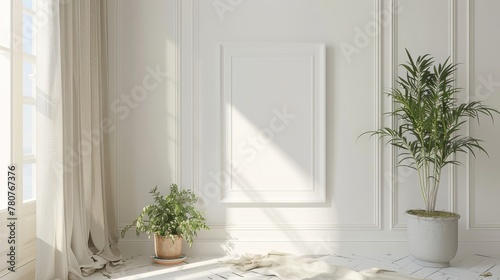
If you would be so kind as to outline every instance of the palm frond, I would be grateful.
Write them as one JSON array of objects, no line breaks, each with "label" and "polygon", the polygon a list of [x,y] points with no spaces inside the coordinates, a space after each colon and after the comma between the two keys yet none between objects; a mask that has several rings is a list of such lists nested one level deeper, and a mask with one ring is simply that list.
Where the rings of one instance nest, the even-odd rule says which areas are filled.
[{"label": "palm frond", "polygon": [[394,110],[385,114],[396,120],[397,128],[383,128],[362,134],[367,134],[381,138],[387,138],[386,145],[392,145],[399,150],[397,165],[414,169],[418,171],[427,211],[433,211],[442,168],[448,165],[460,165],[460,163],[451,156],[458,153],[470,153],[476,157],[476,151],[487,152],[481,145],[481,140],[460,134],[461,129],[471,120],[479,121],[481,116],[489,117],[493,122],[495,113],[500,115],[500,111],[479,101],[473,101],[459,104],[455,96],[461,90],[455,87],[455,74],[459,65],[451,62],[450,58],[436,65],[432,56],[428,54],[419,56],[415,60],[406,49],[408,61],[400,66],[406,70],[405,74],[398,77],[397,82],[398,87],[385,91],[387,95],[396,105]]}]

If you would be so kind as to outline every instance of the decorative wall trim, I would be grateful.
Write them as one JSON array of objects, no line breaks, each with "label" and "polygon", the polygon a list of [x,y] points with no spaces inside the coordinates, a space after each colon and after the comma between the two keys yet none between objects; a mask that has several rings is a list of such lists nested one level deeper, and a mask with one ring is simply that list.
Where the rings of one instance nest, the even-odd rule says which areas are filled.
[{"label": "decorative wall trim", "polygon": [[[372,224],[332,224],[310,225],[294,225],[291,230],[339,230],[343,231],[354,230],[382,230],[382,187],[383,183],[382,152],[383,148],[382,141],[378,139],[374,139],[374,186],[374,209],[373,207],[374,219]],[[375,105],[374,120],[374,125],[375,129],[382,128],[383,120],[383,101],[384,97],[383,90],[383,64],[383,52],[382,43],[383,37],[382,18],[383,0],[376,0],[374,3],[374,11],[376,11],[376,17],[374,17],[375,34],[374,41],[374,101]],[[395,13],[391,11],[391,26]],[[261,230],[266,230],[270,226],[262,226]],[[391,10],[393,6],[396,0],[391,0]],[[272,228],[271,230],[277,230],[283,228]],[[396,63],[397,66],[397,58]]]},{"label": "decorative wall trim", "polygon": [[[121,45],[121,31],[122,33],[121,24],[121,1],[110,1],[110,3],[114,3],[115,15],[112,22],[114,31],[114,36],[111,40],[111,42],[115,42],[116,46],[116,50],[113,54],[115,58],[115,64],[109,66],[113,69],[115,81],[115,86],[113,94],[113,97],[117,99],[119,98],[119,93],[122,92],[122,88],[121,77],[119,69],[121,69],[120,65]],[[118,186],[121,178],[121,174],[119,166],[120,158],[120,122],[118,116],[118,114],[114,114],[113,122],[116,124],[115,139],[113,139],[115,143],[114,152],[114,163],[113,161],[114,169],[113,177],[114,181],[114,203],[115,213],[117,224],[119,224],[120,210],[120,203],[121,199],[119,190]]]},{"label": "decorative wall trim", "polygon": [[[467,101],[470,101],[471,92],[473,92],[475,87],[474,74],[475,67],[474,66],[474,1],[467,0],[466,19],[467,48],[466,53],[466,75],[467,79],[466,91]],[[474,179],[471,173],[472,163],[469,153],[467,153],[466,156],[467,165],[466,178],[466,207],[468,214],[466,217],[466,229],[469,230],[473,228],[478,228],[474,221],[474,191],[471,187],[471,181]],[[466,126],[466,134],[470,135],[469,121]]]},{"label": "decorative wall trim", "polygon": [[199,168],[200,164],[199,160],[200,150],[200,137],[199,139],[200,132],[199,123],[200,119],[199,108],[199,47],[199,0],[193,0],[192,13],[192,31],[193,35],[192,40],[192,56],[193,65],[192,63],[193,87],[193,106],[192,110],[193,116],[193,132],[192,130],[193,138],[193,161],[192,165],[193,169],[193,175],[192,182],[194,191],[199,194],[201,191],[199,183]]},{"label": "decorative wall trim", "polygon": [[[456,19],[457,7],[456,0],[449,0],[449,26],[448,30],[449,36],[449,52],[451,63],[456,63],[456,54],[457,50],[456,33],[457,25]],[[452,212],[456,212],[456,195],[457,191],[456,170],[456,165],[450,165],[449,168],[448,192],[449,198],[448,197],[449,202],[448,211]],[[453,159],[455,159],[456,155],[453,155]],[[453,85],[456,86],[456,80]],[[454,74],[455,78],[456,78],[456,73]]]},{"label": "decorative wall trim", "polygon": [[[374,59],[374,84],[375,88],[374,92],[375,106],[374,115],[375,113],[374,124],[376,130],[382,128],[383,118],[382,107],[384,95],[383,92],[383,82],[382,74],[383,70],[382,59],[382,54],[383,50],[382,45],[382,31],[383,33],[382,24],[383,21],[382,16],[382,0],[376,0],[374,9],[376,12],[375,26]],[[382,195],[381,197],[382,179],[382,140],[378,137],[374,137],[374,162],[375,160],[374,169],[375,178],[374,193],[374,224],[367,227],[372,228],[382,229],[381,220],[381,214],[382,210],[381,205]]]},{"label": "decorative wall trim", "polygon": [[175,171],[175,182],[180,186],[182,186],[182,138],[182,83],[182,37],[182,4],[181,0],[175,0],[176,19],[175,38],[175,43],[178,47],[176,48],[175,59],[175,87],[176,85],[175,97],[176,107],[175,111],[176,121],[175,138],[176,143],[175,160],[176,164]]},{"label": "decorative wall trim", "polygon": [[[221,202],[230,203],[324,203],[326,198],[325,167],[325,45],[321,43],[224,43],[220,45],[221,83],[222,102],[221,107],[222,132],[221,137],[221,171],[230,166],[229,176],[222,183]],[[257,173],[264,175],[256,162],[278,150],[271,145],[259,152],[256,144],[248,144],[247,135],[264,135],[270,142],[285,141],[281,147],[288,147],[298,144],[297,137],[278,137],[282,133],[290,133],[290,129],[298,129],[308,140],[300,144],[310,152],[297,154],[297,149],[287,150],[293,153],[299,162],[306,164],[307,175],[294,177],[296,173],[283,170],[288,176],[283,175],[278,181],[275,173],[269,177],[263,177],[264,183],[251,175]],[[305,70],[308,74],[296,79],[297,86],[290,88],[278,78],[263,89],[259,84],[242,78],[250,75],[254,77],[271,66],[275,72],[286,73],[291,70],[290,74]],[[258,121],[263,112],[252,114],[250,109],[242,118],[243,124],[235,122],[239,121],[238,112],[247,108],[249,102],[247,88],[251,88],[254,93],[278,94],[279,97],[268,99],[269,95],[255,94],[253,99],[258,101],[258,105],[264,108],[272,108],[272,118],[263,124]],[[292,168],[279,156],[271,156],[267,159],[273,161],[275,167]],[[259,123],[255,128],[248,127],[238,133],[238,128],[242,129],[248,118]],[[243,153],[235,152],[241,148],[240,144],[256,154],[244,158]],[[295,115],[302,116],[309,120],[299,126],[300,121],[294,121]],[[293,90],[304,85],[304,91]],[[266,184],[266,188],[258,188],[261,184]],[[235,73],[239,73],[239,79],[235,79]],[[268,189],[272,186],[279,186],[275,189]],[[246,140],[236,140],[241,136]],[[247,168],[239,168],[240,164]],[[235,72],[237,68],[241,72]],[[263,141],[260,145],[265,145]]]},{"label": "decorative wall trim", "polygon": [[[181,131],[182,123],[182,50],[182,31],[182,0],[175,0],[175,13],[176,17],[175,36],[175,44],[179,46],[175,52],[175,71],[174,75],[175,83],[175,100],[176,104],[175,109],[176,118],[175,131],[176,142],[175,159],[176,164],[173,178],[178,185],[182,187],[182,135]],[[125,92],[122,88],[122,81],[120,72],[121,66],[120,64],[122,51],[121,36],[122,32],[121,15],[122,0],[115,0],[113,5],[115,10],[115,18],[113,18],[111,23],[114,29],[114,36],[110,37],[110,41],[115,42],[115,52],[113,53],[116,63],[109,66],[115,74],[115,82],[116,86],[112,96],[114,100],[118,100],[121,92]],[[122,175],[119,168],[120,158],[120,126],[121,122],[117,114],[113,114],[113,121],[116,125],[115,138],[115,150],[113,178],[115,185],[114,193],[115,205],[115,215],[117,222],[117,230],[120,230],[126,225],[119,222],[120,218],[120,204],[121,198],[118,186]]]},{"label": "decorative wall trim", "polygon": [[[192,86],[197,91],[193,95],[193,110],[192,115],[195,122],[193,125],[193,176],[193,190],[198,193],[202,192],[199,180],[199,168],[200,164],[199,159],[200,154],[199,131],[199,95],[198,91],[199,85],[199,78],[197,74],[199,71],[199,58],[198,54],[199,44],[199,0],[192,0],[193,17],[191,22],[192,26],[192,37],[193,61],[192,59],[193,75]],[[381,219],[382,207],[381,208],[382,170],[381,166],[382,158],[382,141],[375,141],[374,145],[375,149],[375,168],[374,201],[374,222],[371,224],[332,224],[324,225],[325,229],[334,230],[364,230],[382,229]],[[375,52],[375,83],[379,83],[374,93],[377,107],[375,111],[375,124],[377,128],[381,127],[382,113],[382,104],[381,100],[382,96],[382,80],[381,70],[382,66],[382,29],[380,24],[382,15],[381,12],[383,0],[376,0],[374,6],[376,11],[378,11],[378,16],[374,20],[377,31],[375,34],[375,43],[378,47]],[[312,226],[306,226],[302,229],[308,229]]]},{"label": "decorative wall trim", "polygon": [[242,224],[243,225],[210,225],[211,230],[241,231],[253,230],[264,231],[287,231],[310,230],[324,230],[328,231],[333,230],[340,230],[344,231],[351,230],[362,231],[367,230],[371,231],[378,228],[378,226],[374,224],[250,224],[246,225]]},{"label": "decorative wall trim", "polygon": [[[399,221],[399,203],[398,199],[399,181],[398,183],[399,174],[397,165],[398,159],[397,149],[395,147],[391,147],[391,161],[390,163],[392,172],[391,185],[391,205],[390,209],[391,213],[391,230],[402,230],[406,229],[406,224]],[[393,88],[397,86],[396,80],[398,75],[398,26],[399,28],[397,11],[399,0],[391,0],[392,11],[391,16],[391,22],[392,42],[391,51],[392,55],[391,72],[390,74],[392,81],[391,87]],[[456,62],[457,44],[456,40],[457,20],[457,5],[456,0],[449,0],[448,5],[448,15],[449,19],[448,24],[448,40],[449,54],[452,62]],[[450,165],[448,169],[448,211],[452,212],[456,211],[457,190],[456,173],[456,166]],[[392,119],[392,128],[397,127],[397,122]],[[394,102],[391,102],[391,111],[396,110]]]},{"label": "decorative wall trim", "polygon": [[[399,172],[397,167],[398,157],[397,149],[392,145],[390,148],[391,186],[390,201],[391,199],[390,212],[391,219],[390,228],[392,230],[398,230],[406,228],[404,224],[399,223],[398,214],[399,205],[398,196],[399,184],[398,182]],[[391,80],[390,87],[394,89],[397,85],[396,81],[398,74],[398,33],[398,10],[399,0],[390,0],[391,10],[391,25],[390,23],[391,31],[391,61],[390,74]],[[394,111],[396,109],[396,105],[391,97],[391,102],[390,111]],[[392,117],[391,122],[391,128],[395,128],[397,124],[396,120]]]},{"label": "decorative wall trim", "polygon": [[[471,0],[467,0],[466,23],[467,45],[466,54],[467,69],[466,71],[467,81],[466,92],[468,101],[474,92],[476,87],[475,76],[476,67],[475,66],[475,38],[474,34],[475,28],[475,2]],[[466,230],[496,230],[500,229],[500,224],[482,224],[475,221],[476,214],[475,210],[476,208],[475,195],[476,187],[474,183],[474,175],[475,165],[474,160],[468,152],[466,155],[466,161],[468,164],[466,174],[466,202],[468,214],[466,217]],[[470,126],[468,121],[466,128],[466,134],[470,136]]]}]

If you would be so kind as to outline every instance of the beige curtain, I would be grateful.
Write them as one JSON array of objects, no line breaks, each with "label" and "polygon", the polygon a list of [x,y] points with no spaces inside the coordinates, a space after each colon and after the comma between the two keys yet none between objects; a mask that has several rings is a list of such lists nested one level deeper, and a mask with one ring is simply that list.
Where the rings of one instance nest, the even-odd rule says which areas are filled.
[{"label": "beige curtain", "polygon": [[38,0],[38,9],[44,11],[46,21],[40,21],[37,32],[37,144],[39,152],[37,156],[37,248],[36,271],[37,279],[80,279],[100,268],[112,270],[121,264],[121,256],[113,246],[117,239],[113,208],[113,186],[110,169],[108,151],[109,135],[104,127],[108,106],[106,10],[106,1],[94,0]]}]

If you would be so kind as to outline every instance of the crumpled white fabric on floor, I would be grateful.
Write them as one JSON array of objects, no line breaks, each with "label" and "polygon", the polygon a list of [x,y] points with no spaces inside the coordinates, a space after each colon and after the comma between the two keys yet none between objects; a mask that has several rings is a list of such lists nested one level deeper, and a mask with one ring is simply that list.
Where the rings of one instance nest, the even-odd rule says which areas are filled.
[{"label": "crumpled white fabric on floor", "polygon": [[403,280],[407,279],[411,280],[422,279],[378,268],[374,268],[358,272],[343,266],[337,266],[329,264],[327,262],[307,257],[301,257],[289,254],[277,252],[271,252],[265,255],[244,254],[241,258],[224,260],[225,263],[234,264],[234,268],[243,271],[251,271],[260,274],[279,277],[280,279],[299,280],[305,279],[318,280],[336,279],[341,280]]}]

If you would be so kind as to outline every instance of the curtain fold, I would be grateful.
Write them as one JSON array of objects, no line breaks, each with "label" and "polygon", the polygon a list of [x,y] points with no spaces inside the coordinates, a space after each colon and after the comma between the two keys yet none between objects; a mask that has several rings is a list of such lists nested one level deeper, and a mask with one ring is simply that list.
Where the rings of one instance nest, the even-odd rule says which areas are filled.
[{"label": "curtain fold", "polygon": [[80,279],[102,268],[112,270],[121,264],[121,255],[113,246],[117,240],[116,227],[113,209],[113,181],[111,177],[109,153],[109,135],[103,129],[103,122],[108,113],[108,75],[107,44],[106,1],[92,0],[54,1],[48,0],[39,0],[39,8],[46,11],[47,22],[37,28],[37,145],[39,149],[37,160],[37,279]]}]

